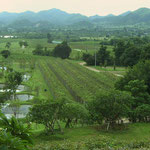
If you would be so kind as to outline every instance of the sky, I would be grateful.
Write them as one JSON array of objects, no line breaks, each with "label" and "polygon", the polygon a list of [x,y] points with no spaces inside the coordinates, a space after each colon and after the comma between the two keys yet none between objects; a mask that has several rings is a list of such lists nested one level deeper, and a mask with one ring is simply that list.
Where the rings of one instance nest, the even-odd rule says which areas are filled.
[{"label": "sky", "polygon": [[33,11],[37,12],[43,10],[47,10],[53,8],[55,8],[60,9],[69,13],[80,13],[87,16],[90,16],[98,14],[98,15],[102,16],[110,14],[118,15],[125,12],[129,10],[132,11],[133,11],[139,8],[144,7],[150,8],[150,0],[0,0],[0,12],[6,11],[9,12],[16,12]]}]

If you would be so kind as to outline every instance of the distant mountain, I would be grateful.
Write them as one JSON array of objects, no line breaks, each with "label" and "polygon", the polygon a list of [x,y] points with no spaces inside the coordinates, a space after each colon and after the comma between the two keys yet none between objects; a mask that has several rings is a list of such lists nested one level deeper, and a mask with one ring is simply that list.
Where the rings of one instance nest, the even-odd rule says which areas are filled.
[{"label": "distant mountain", "polygon": [[148,8],[141,8],[137,10],[129,13],[128,15],[124,16],[118,20],[120,22],[117,22],[123,24],[128,25],[126,24],[130,25],[143,23],[148,24],[150,24],[150,9]]},{"label": "distant mountain", "polygon": [[118,16],[126,16],[131,13],[131,11],[127,11],[127,12],[121,14]]},{"label": "distant mountain", "polygon": [[41,11],[36,13],[31,11],[27,11],[22,13],[14,13],[4,12],[0,13],[0,23],[1,23],[0,27],[7,26],[10,28],[29,28],[27,27],[34,28],[32,27],[39,28],[48,28],[56,26],[67,26],[75,28],[93,28],[91,27],[102,25],[107,26],[111,25],[115,26],[122,25],[126,25],[145,24],[150,25],[150,9],[148,8],[141,8],[137,10],[132,12],[128,11],[120,15],[116,16],[112,14],[110,14],[106,16],[101,16],[97,15],[88,17],[80,14],[70,14],[64,11],[57,9],[53,9]]}]

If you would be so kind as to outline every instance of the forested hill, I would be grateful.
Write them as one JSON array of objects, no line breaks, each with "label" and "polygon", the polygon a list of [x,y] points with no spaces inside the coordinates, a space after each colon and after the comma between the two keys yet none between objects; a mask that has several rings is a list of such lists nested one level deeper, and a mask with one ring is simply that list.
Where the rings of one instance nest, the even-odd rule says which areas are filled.
[{"label": "forested hill", "polygon": [[80,26],[92,27],[93,26],[110,25],[114,26],[123,25],[135,25],[137,24],[150,25],[150,9],[148,8],[141,8],[137,10],[132,12],[130,11],[124,13],[120,15],[116,16],[112,14],[105,16],[101,16],[97,15],[89,17],[79,14],[70,14],[61,10],[57,9],[53,9],[41,11],[36,13],[31,11],[27,11],[22,13],[14,13],[4,12],[0,13],[0,27],[6,27],[12,28],[29,27],[37,27],[45,25],[46,26],[67,26],[71,27]]}]

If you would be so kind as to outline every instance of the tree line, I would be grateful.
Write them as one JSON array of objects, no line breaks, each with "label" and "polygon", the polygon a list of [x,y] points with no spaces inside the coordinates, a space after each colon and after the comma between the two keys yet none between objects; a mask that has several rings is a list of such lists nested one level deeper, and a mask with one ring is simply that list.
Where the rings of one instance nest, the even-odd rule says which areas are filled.
[{"label": "tree line", "polygon": [[[128,67],[129,66],[131,67],[138,63],[141,60],[145,60],[150,59],[150,46],[149,42],[150,40],[146,38],[129,38],[127,39],[113,39],[109,41],[109,44],[108,44],[101,42],[102,45],[96,54],[92,55],[93,54],[84,53],[82,58],[87,64],[88,65],[99,65],[104,66],[111,65],[124,66]],[[113,55],[111,55],[109,51],[107,49],[107,45],[111,45],[110,44],[114,46],[113,53]]]}]

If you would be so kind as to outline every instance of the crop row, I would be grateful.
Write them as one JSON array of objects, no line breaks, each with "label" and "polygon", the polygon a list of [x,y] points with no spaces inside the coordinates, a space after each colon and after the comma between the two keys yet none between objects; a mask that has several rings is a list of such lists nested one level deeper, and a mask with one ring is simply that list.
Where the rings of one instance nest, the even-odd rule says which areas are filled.
[{"label": "crop row", "polygon": [[40,66],[40,70],[45,81],[48,87],[49,87],[49,91],[52,93],[53,99],[60,98],[67,96],[67,98],[72,99],[73,99],[69,92],[66,89],[62,84],[57,78],[53,71],[48,67],[47,66],[45,61],[44,60],[40,60],[39,62]]}]

